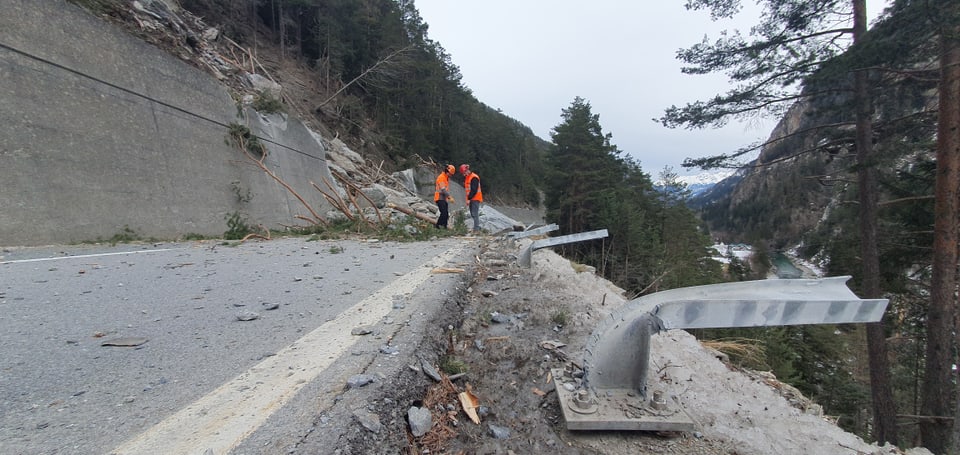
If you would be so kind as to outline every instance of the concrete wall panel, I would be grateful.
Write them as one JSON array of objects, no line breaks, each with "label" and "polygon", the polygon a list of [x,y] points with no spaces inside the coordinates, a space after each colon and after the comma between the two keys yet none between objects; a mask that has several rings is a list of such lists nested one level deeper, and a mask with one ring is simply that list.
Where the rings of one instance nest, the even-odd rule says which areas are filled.
[{"label": "concrete wall panel", "polygon": [[[219,235],[226,230],[226,215],[239,211],[252,223],[274,228],[297,223],[292,215],[305,212],[286,190],[243,159],[242,153],[226,143],[229,124],[246,122],[237,115],[237,105],[224,86],[205,73],[62,0],[6,0],[0,22],[0,179],[0,245],[30,245],[106,239],[128,228],[145,237],[174,238],[187,234]],[[309,190],[309,181],[328,174],[323,148],[298,120],[265,122],[251,121],[252,131],[286,147],[271,145],[267,162],[285,180],[311,199],[320,211],[327,209],[316,190]],[[235,187],[254,196],[249,202],[239,201]]]}]

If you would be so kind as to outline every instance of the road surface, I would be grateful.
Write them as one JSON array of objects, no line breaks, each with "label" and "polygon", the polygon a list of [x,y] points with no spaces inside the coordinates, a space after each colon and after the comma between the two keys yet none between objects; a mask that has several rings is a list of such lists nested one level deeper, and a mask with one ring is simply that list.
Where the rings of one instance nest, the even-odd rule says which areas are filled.
[{"label": "road surface", "polygon": [[[375,358],[369,347],[404,340],[408,347],[441,300],[463,280],[458,274],[436,273],[439,268],[453,268],[470,263],[472,243],[461,238],[415,243],[348,241],[310,241],[305,238],[287,238],[229,246],[214,241],[174,244],[21,248],[0,251],[0,454],[118,454],[227,453],[241,446],[249,453],[261,452],[260,447],[293,437],[334,402],[347,377],[363,371]],[[357,327],[371,327],[374,333],[365,337],[350,334]]]}]

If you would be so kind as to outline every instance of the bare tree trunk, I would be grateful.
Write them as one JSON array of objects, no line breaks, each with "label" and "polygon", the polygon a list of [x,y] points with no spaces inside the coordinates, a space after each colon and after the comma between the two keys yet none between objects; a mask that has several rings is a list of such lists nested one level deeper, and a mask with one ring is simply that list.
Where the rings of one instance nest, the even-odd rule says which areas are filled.
[{"label": "bare tree trunk", "polygon": [[369,68],[365,70],[359,75],[343,86],[332,95],[318,105],[316,109],[318,109],[328,103],[349,87],[370,74],[374,74],[393,63],[404,54],[413,48],[413,45],[409,45],[405,47],[394,51],[385,57],[379,60]]},{"label": "bare tree trunk", "polygon": [[[958,224],[960,197],[960,102],[960,26],[955,20],[960,17],[960,7],[954,2],[943,2],[944,6],[938,17],[945,20],[939,34],[941,40],[937,153],[937,168],[935,186],[935,211],[931,290],[931,299],[927,314],[926,374],[924,378],[921,414],[934,417],[948,417],[956,408],[950,403],[958,386],[951,385],[954,374],[950,366],[956,362],[952,349],[955,335],[957,310]],[[951,423],[946,419],[929,419],[921,421],[920,430],[923,445],[936,454],[960,454],[958,435],[960,423]]]},{"label": "bare tree trunk", "polygon": [[[868,89],[867,70],[860,70],[855,73],[856,119],[856,151],[858,167],[858,178],[860,221],[860,249],[862,261],[861,294],[864,299],[881,298],[879,255],[877,239],[877,216],[878,206],[877,173],[872,141],[873,132],[872,123],[873,107]],[[896,412],[891,388],[889,362],[883,321],[867,324],[866,331],[873,415],[873,435],[879,443],[897,443]],[[866,31],[866,11],[865,0],[854,0],[854,42],[858,42]]]},{"label": "bare tree trunk", "polygon": [[279,36],[280,54],[281,58],[285,58],[286,56],[285,44],[286,38],[285,22],[286,22],[283,10],[283,1],[281,0],[277,2],[278,11],[277,16],[279,20],[278,22]]}]

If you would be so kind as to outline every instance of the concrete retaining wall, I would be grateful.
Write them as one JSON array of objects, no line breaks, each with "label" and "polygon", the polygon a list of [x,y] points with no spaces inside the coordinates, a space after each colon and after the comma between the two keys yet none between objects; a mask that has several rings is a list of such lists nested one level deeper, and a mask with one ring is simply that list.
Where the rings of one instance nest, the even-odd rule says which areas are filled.
[{"label": "concrete retaining wall", "polygon": [[[293,215],[307,213],[289,192],[244,159],[242,153],[226,143],[228,124],[247,122],[239,117],[236,104],[226,89],[209,75],[62,0],[6,0],[0,19],[0,167],[0,245],[32,245],[106,239],[129,228],[144,237],[171,239],[190,233],[220,235],[227,229],[225,217],[239,210],[252,223],[274,228],[299,223]],[[287,147],[269,144],[266,163],[322,214],[330,207],[308,182],[330,178],[322,146],[300,122],[277,116],[248,115],[253,132]],[[237,195],[252,195],[247,203]]]}]

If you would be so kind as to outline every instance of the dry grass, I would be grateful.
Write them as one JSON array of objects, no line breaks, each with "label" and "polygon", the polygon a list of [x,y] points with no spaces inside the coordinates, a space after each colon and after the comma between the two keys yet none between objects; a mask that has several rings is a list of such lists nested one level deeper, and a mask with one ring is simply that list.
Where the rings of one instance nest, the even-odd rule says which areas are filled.
[{"label": "dry grass", "polygon": [[[445,374],[441,381],[429,388],[423,401],[423,406],[431,411],[433,419],[433,425],[429,432],[419,438],[420,449],[427,449],[432,453],[441,453],[445,450],[448,441],[456,436],[456,432],[450,423],[454,417],[449,414],[445,407],[446,403],[457,403],[458,390]],[[412,453],[421,453],[421,451],[411,447]],[[415,446],[416,441],[412,441],[411,445]]]},{"label": "dry grass", "polygon": [[585,264],[575,263],[577,262],[571,261],[569,263],[575,272],[580,273],[586,272],[591,270],[591,267]]},{"label": "dry grass", "polygon": [[742,364],[755,365],[761,365],[766,363],[766,356],[764,347],[761,340],[745,338],[724,338],[726,339],[708,340],[701,341],[701,344],[708,348],[716,350],[729,356]]}]

